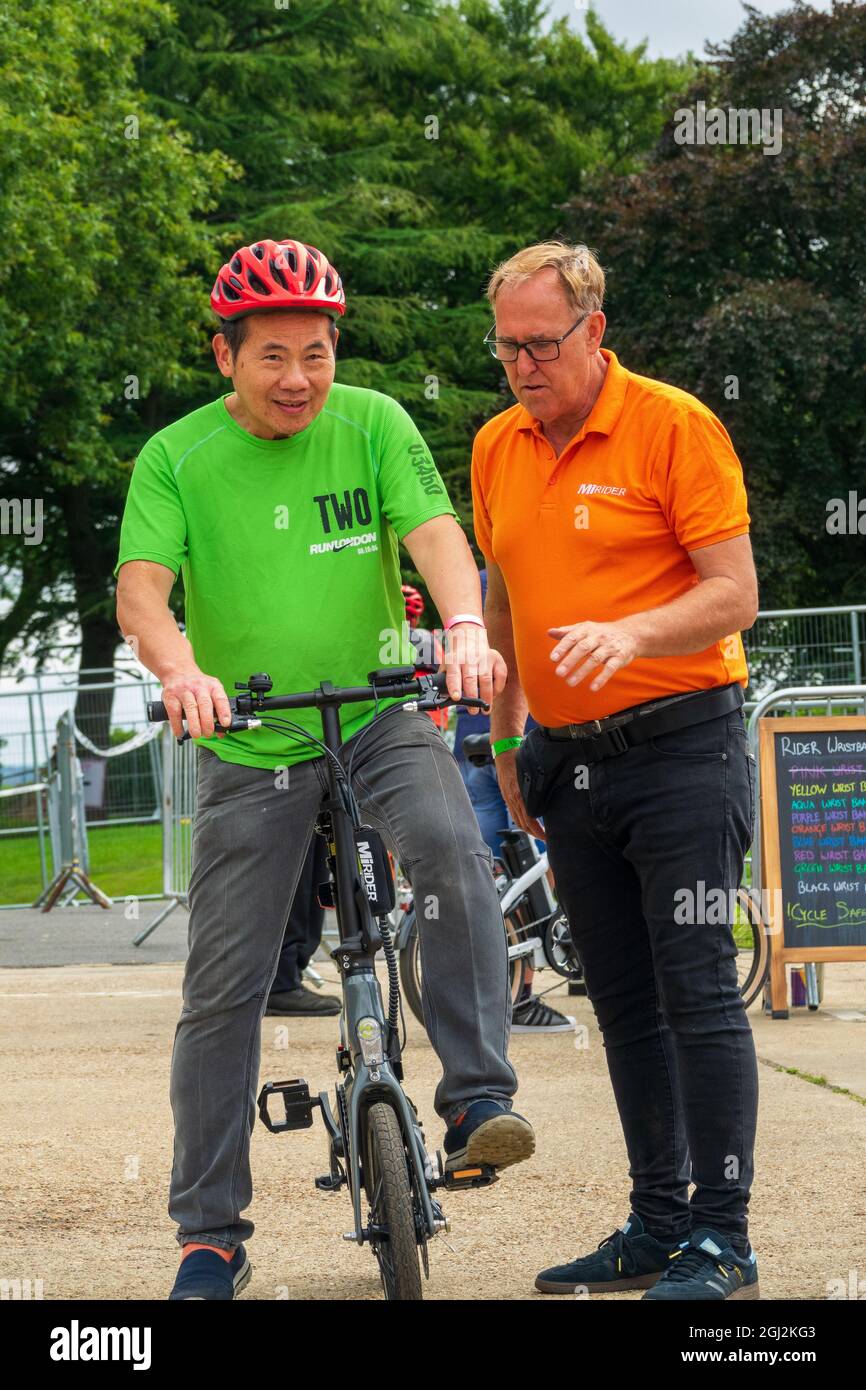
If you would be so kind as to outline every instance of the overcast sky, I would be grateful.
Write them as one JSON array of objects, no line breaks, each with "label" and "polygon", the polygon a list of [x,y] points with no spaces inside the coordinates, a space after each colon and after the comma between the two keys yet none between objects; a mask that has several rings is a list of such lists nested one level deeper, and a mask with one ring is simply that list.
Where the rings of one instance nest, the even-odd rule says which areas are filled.
[{"label": "overcast sky", "polygon": [[[729,38],[742,23],[743,10],[739,0],[594,0],[593,6],[615,38],[633,45],[647,38],[649,56],[676,57],[691,49],[697,57],[703,55],[706,40],[715,42]],[[548,0],[551,17],[572,16],[573,27],[583,32],[582,14],[587,8],[586,0]],[[787,0],[751,0],[754,7],[765,14],[791,7]],[[830,0],[813,0],[814,9],[830,9]]]}]

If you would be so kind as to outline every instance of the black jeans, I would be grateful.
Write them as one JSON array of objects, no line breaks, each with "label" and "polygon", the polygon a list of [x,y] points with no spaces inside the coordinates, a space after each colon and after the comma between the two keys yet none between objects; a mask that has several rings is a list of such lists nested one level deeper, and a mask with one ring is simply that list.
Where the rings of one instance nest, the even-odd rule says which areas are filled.
[{"label": "black jeans", "polygon": [[582,776],[579,740],[562,746],[572,774],[551,793],[543,809],[551,866],[585,972],[588,993],[599,1023],[630,1162],[631,1205],[650,1232],[662,1239],[681,1239],[701,1225],[720,1231],[744,1254],[748,1248],[747,1211],[752,1180],[758,1085],[753,1038],[739,992],[730,906],[741,877],[754,826],[754,762],[749,752],[741,710],[670,733],[594,764]]}]

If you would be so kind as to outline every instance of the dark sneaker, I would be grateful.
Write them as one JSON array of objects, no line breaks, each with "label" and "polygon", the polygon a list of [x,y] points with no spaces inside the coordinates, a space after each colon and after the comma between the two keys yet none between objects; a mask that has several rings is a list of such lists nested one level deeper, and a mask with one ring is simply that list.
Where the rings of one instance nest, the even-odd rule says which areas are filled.
[{"label": "dark sneaker", "polygon": [[599,1244],[595,1252],[564,1265],[545,1269],[536,1277],[535,1288],[546,1293],[574,1294],[579,1287],[590,1293],[601,1293],[650,1288],[668,1267],[670,1252],[680,1250],[679,1243],[661,1242],[645,1231],[641,1218],[632,1212],[624,1225]]},{"label": "dark sneaker", "polygon": [[739,1255],[722,1235],[709,1228],[700,1228],[672,1252],[665,1273],[650,1291],[644,1295],[644,1299],[676,1301],[716,1301],[760,1298],[756,1258],[753,1250],[746,1256]]},{"label": "dark sneaker", "polygon": [[265,1016],[337,1016],[341,1010],[341,1001],[334,996],[318,994],[301,985],[293,990],[269,994]]},{"label": "dark sneaker", "polygon": [[535,1136],[531,1125],[526,1119],[494,1101],[481,1100],[471,1104],[447,1129],[442,1145],[446,1156],[445,1172],[454,1172],[463,1168],[485,1165],[495,1168],[504,1168],[529,1158],[535,1151]]},{"label": "dark sneaker", "polygon": [[513,1007],[511,1029],[511,1033],[561,1033],[575,1031],[576,1021],[574,1017],[562,1015],[531,996]]},{"label": "dark sneaker", "polygon": [[230,1263],[214,1251],[205,1249],[196,1250],[182,1260],[169,1301],[192,1300],[231,1301],[242,1291],[251,1278],[251,1266],[243,1245],[239,1245]]}]

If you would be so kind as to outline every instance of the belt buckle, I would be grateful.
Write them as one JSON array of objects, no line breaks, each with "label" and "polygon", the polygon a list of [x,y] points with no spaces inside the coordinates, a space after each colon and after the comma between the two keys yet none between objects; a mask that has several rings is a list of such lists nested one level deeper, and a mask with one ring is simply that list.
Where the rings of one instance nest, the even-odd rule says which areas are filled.
[{"label": "belt buckle", "polygon": [[[576,726],[572,726],[572,738],[596,737],[602,732],[602,721],[596,719]],[[580,732],[576,732],[579,728]]]}]

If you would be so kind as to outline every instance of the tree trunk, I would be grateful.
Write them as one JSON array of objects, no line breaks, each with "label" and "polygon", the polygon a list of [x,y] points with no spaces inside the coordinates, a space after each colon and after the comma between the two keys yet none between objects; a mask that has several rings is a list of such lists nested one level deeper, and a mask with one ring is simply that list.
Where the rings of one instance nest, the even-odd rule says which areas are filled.
[{"label": "tree trunk", "polygon": [[81,648],[79,666],[80,688],[75,707],[75,719],[80,731],[99,747],[108,747],[113,697],[113,689],[87,691],[87,685],[112,683],[115,651],[121,640],[115,619],[112,571],[116,548],[116,536],[96,529],[93,523],[92,498],[83,488],[64,489],[63,503],[67,526],[67,544],[75,591],[78,617],[81,630]]}]

